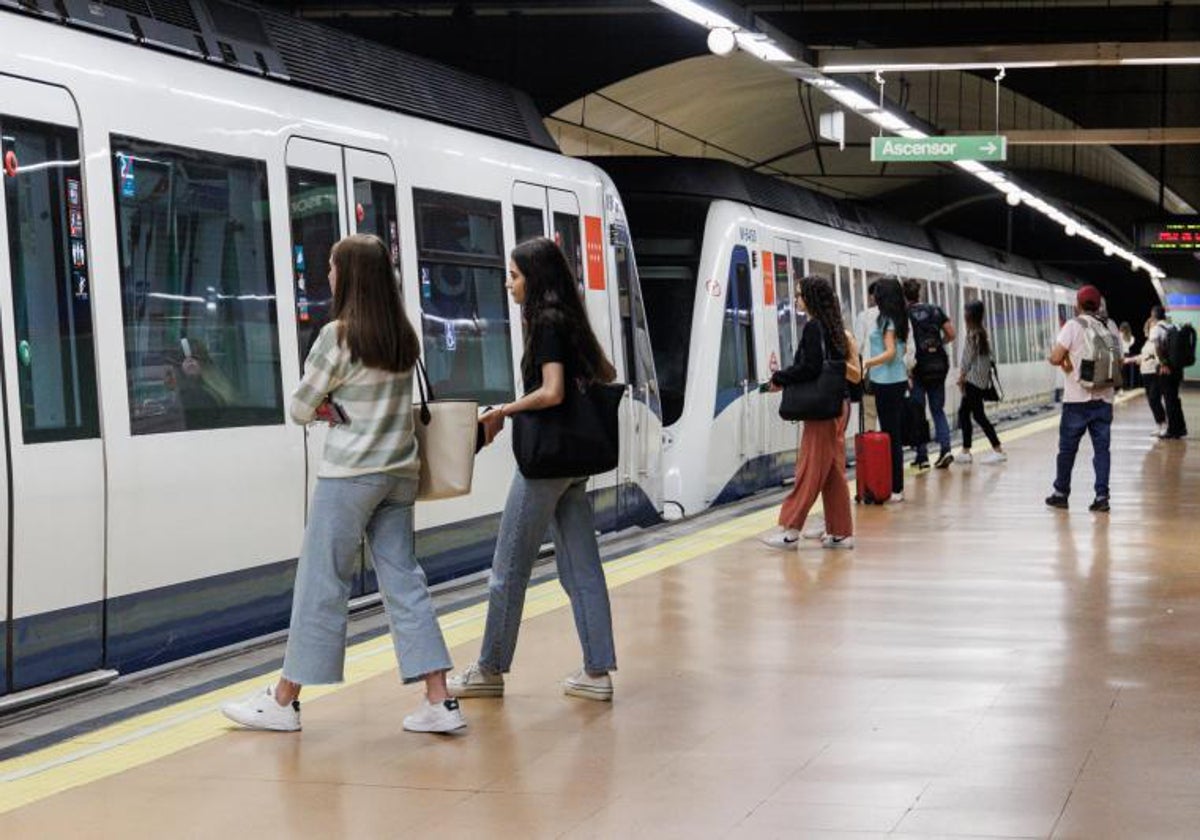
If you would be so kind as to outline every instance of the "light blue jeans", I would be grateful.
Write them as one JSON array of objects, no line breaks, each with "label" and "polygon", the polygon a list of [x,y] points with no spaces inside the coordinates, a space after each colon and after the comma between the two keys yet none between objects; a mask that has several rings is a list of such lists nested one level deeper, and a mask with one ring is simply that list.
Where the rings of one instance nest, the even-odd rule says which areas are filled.
[{"label": "light blue jeans", "polygon": [[342,682],[347,636],[348,598],[364,532],[370,546],[403,682],[415,682],[430,673],[449,670],[452,664],[428,592],[425,574],[415,559],[413,505],[418,484],[415,479],[377,473],[349,478],[317,478],[296,576],[290,628],[282,677],[301,686]]},{"label": "light blue jeans", "polygon": [[586,479],[527,479],[518,472],[514,478],[501,519],[489,586],[489,605],[479,664],[487,672],[502,673],[510,671],[518,636],[526,592],[534,563],[549,527],[552,529],[560,581],[570,600],[586,670],[593,673],[608,672],[616,667],[609,596],[595,536],[593,514],[585,491]]}]

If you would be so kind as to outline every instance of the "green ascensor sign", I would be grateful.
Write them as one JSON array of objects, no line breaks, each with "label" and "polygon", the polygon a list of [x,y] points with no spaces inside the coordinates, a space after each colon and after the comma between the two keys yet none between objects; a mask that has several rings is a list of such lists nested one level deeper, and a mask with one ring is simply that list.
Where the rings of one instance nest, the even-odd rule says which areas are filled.
[{"label": "green ascensor sign", "polygon": [[1002,136],[941,136],[913,139],[890,137],[872,137],[871,148],[871,162],[947,162],[966,161],[997,162],[1006,160],[1006,138]]}]

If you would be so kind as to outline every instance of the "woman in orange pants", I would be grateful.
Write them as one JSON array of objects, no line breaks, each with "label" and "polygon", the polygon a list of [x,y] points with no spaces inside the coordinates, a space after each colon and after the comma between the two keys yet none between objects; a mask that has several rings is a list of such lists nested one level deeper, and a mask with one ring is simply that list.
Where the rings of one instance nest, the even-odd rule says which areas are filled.
[{"label": "woman in orange pants", "polygon": [[[849,491],[845,473],[845,432],[849,416],[849,404],[847,400],[840,416],[834,419],[805,421],[797,461],[794,486],[782,505],[777,531],[763,538],[763,542],[774,548],[791,548],[798,545],[806,516],[819,496],[824,500],[825,532],[821,545],[831,549],[853,549],[853,526]],[[770,387],[774,392],[788,385],[816,380],[820,373],[825,357],[846,361],[847,382],[859,382],[861,374],[854,338],[844,328],[840,307],[830,282],[822,277],[805,277],[800,282],[796,302],[798,310],[808,314],[793,365],[772,375]]]}]

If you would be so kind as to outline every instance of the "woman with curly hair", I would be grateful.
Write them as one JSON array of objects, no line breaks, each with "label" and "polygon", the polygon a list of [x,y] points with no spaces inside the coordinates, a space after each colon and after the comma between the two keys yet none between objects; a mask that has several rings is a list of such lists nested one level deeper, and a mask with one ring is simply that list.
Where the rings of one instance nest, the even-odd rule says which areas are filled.
[{"label": "woman with curly hair", "polygon": [[[780,529],[762,540],[771,547],[788,548],[798,544],[805,520],[818,495],[822,497],[825,517],[825,533],[821,545],[831,549],[853,549],[853,525],[848,485],[845,474],[846,460],[845,431],[849,416],[849,402],[844,400],[842,413],[836,419],[804,421],[793,488],[783,503],[779,518]],[[820,376],[825,358],[847,361],[846,379],[851,382],[859,382],[858,351],[854,337],[845,329],[840,308],[831,283],[823,277],[809,276],[800,280],[796,302],[797,310],[808,314],[793,364],[773,374],[769,390],[778,391],[788,385],[813,381]]]}]

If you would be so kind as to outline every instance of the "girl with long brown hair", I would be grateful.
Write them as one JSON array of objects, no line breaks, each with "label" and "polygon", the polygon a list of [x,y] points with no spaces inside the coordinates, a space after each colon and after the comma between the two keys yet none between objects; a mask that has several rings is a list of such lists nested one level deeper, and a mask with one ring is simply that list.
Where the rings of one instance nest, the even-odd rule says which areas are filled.
[{"label": "girl with long brown hair", "polygon": [[[511,667],[532,567],[548,529],[552,529],[560,580],[570,599],[583,654],[583,667],[563,681],[564,694],[594,700],[611,701],[614,692],[609,674],[616,666],[609,597],[595,535],[593,513],[586,494],[586,477],[528,479],[519,472],[514,476],[501,520],[491,572],[486,626],[479,659],[449,681],[451,692],[458,697],[500,697],[504,691],[504,675]],[[520,305],[525,339],[521,366],[525,393],[522,397],[483,416],[488,441],[501,429],[506,418],[522,412],[543,410],[559,405],[574,382],[612,382],[616,374],[589,324],[577,282],[561,249],[550,239],[538,238],[521,243],[512,253],[508,286],[513,302]]]},{"label": "girl with long brown hair", "polygon": [[300,730],[299,694],[303,685],[335,683],[343,680],[349,594],[363,536],[369,541],[403,682],[424,681],[426,696],[418,709],[403,720],[404,729],[421,732],[449,732],[466,726],[456,701],[448,694],[445,675],[452,665],[428,592],[425,575],[415,558],[413,512],[419,469],[419,456],[412,416],[412,372],[420,351],[419,339],[405,314],[388,248],[375,236],[355,235],[340,240],[331,251],[329,277],[334,296],[330,321],[322,328],[307,357],[303,377],[292,397],[289,414],[300,425],[323,419],[330,422],[296,574],[290,630],[281,679],[261,693],[222,708],[227,717],[244,726],[259,730],[293,731]]},{"label": "girl with long brown hair", "polygon": [[[832,549],[853,549],[853,524],[846,473],[845,429],[849,418],[849,401],[844,399],[841,416],[826,420],[804,421],[795,474],[795,483],[780,510],[778,531],[763,538],[763,543],[776,548],[791,548],[798,545],[805,521],[818,496],[822,498],[825,517],[824,547]],[[840,308],[831,283],[823,277],[809,276],[800,280],[797,297],[797,310],[808,314],[793,364],[773,374],[769,390],[777,391],[788,385],[814,381],[820,376],[825,359],[846,361],[848,382],[859,382],[861,375],[855,338],[845,329]]]}]

